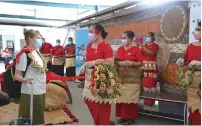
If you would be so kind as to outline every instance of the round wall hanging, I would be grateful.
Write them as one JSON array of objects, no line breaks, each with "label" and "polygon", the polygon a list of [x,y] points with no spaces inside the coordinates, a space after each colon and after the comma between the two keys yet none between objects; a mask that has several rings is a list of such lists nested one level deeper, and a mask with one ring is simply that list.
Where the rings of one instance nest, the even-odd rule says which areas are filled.
[{"label": "round wall hanging", "polygon": [[166,9],[162,16],[160,23],[160,32],[163,37],[166,41],[166,42],[171,43],[176,43],[183,37],[186,30],[187,30],[187,26],[188,22],[187,14],[184,8],[178,5],[173,5]]}]

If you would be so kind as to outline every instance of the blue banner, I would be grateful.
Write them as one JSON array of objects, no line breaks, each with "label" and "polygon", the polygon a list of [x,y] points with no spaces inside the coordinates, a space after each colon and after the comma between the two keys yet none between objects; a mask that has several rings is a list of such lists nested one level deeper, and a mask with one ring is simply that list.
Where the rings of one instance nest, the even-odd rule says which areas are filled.
[{"label": "blue banner", "polygon": [[86,54],[86,49],[89,42],[88,33],[88,29],[80,29],[76,30],[76,69],[77,73],[78,71],[83,64],[85,60]]}]

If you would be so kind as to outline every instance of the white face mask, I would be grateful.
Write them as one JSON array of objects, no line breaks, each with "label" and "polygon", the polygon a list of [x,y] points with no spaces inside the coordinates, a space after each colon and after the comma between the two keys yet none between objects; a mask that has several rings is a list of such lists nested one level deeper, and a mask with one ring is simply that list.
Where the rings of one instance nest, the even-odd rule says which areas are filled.
[{"label": "white face mask", "polygon": [[122,45],[125,46],[128,44],[126,39],[122,39],[121,42],[122,40]]},{"label": "white face mask", "polygon": [[93,33],[89,33],[88,35],[90,42],[94,42],[95,41],[95,37]]},{"label": "white face mask", "polygon": [[60,46],[60,43],[55,44],[58,46]]},{"label": "white face mask", "polygon": [[73,42],[72,41],[68,41],[68,44],[72,44]]},{"label": "white face mask", "polygon": [[146,37],[146,41],[145,39],[146,43],[148,43],[152,42],[152,41],[151,37]]}]

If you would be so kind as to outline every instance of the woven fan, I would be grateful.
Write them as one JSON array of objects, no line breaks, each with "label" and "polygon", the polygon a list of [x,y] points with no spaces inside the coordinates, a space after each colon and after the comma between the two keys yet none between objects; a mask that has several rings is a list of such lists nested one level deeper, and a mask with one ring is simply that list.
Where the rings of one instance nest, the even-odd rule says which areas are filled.
[{"label": "woven fan", "polygon": [[163,38],[159,37],[157,37],[155,43],[159,44],[158,45],[157,60],[157,64],[159,72],[162,72],[166,67],[168,63],[170,55],[169,47],[168,45]]},{"label": "woven fan", "polygon": [[171,43],[177,43],[183,36],[187,28],[188,21],[187,14],[185,10],[185,9],[178,5],[173,5],[166,9],[162,16],[160,23],[160,30],[161,34],[166,41],[166,42]]}]

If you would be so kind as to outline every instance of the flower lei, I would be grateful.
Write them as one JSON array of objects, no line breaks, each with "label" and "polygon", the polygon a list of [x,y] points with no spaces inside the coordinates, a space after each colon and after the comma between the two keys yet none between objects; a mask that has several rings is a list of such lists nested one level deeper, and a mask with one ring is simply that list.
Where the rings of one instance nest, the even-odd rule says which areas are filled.
[{"label": "flower lei", "polygon": [[[41,66],[34,56],[34,55],[30,53],[29,56],[32,60],[32,66],[38,70],[40,72],[45,72],[48,70],[43,66]],[[41,56],[38,57],[42,58],[43,62],[44,63],[45,63],[43,57]]]},{"label": "flower lei", "polygon": [[178,76],[178,81],[180,86],[187,87],[191,84],[192,80],[191,77],[191,73],[188,73],[184,72],[183,67],[179,67],[178,70],[177,74],[178,74],[177,78]]},{"label": "flower lei", "polygon": [[183,67],[179,67],[178,70],[178,77],[179,85],[182,86],[187,87],[191,84],[193,80],[192,75],[196,70],[196,69],[195,65],[194,67],[190,68],[186,71],[184,71]]},{"label": "flower lei", "polygon": [[91,82],[91,86],[90,84],[89,88],[94,96],[98,95],[99,96],[103,99],[109,99],[116,100],[117,96],[119,96],[121,95],[119,89],[119,80],[117,72],[115,68],[108,64],[102,64],[102,63],[95,66],[95,70],[90,74],[92,75]]}]

